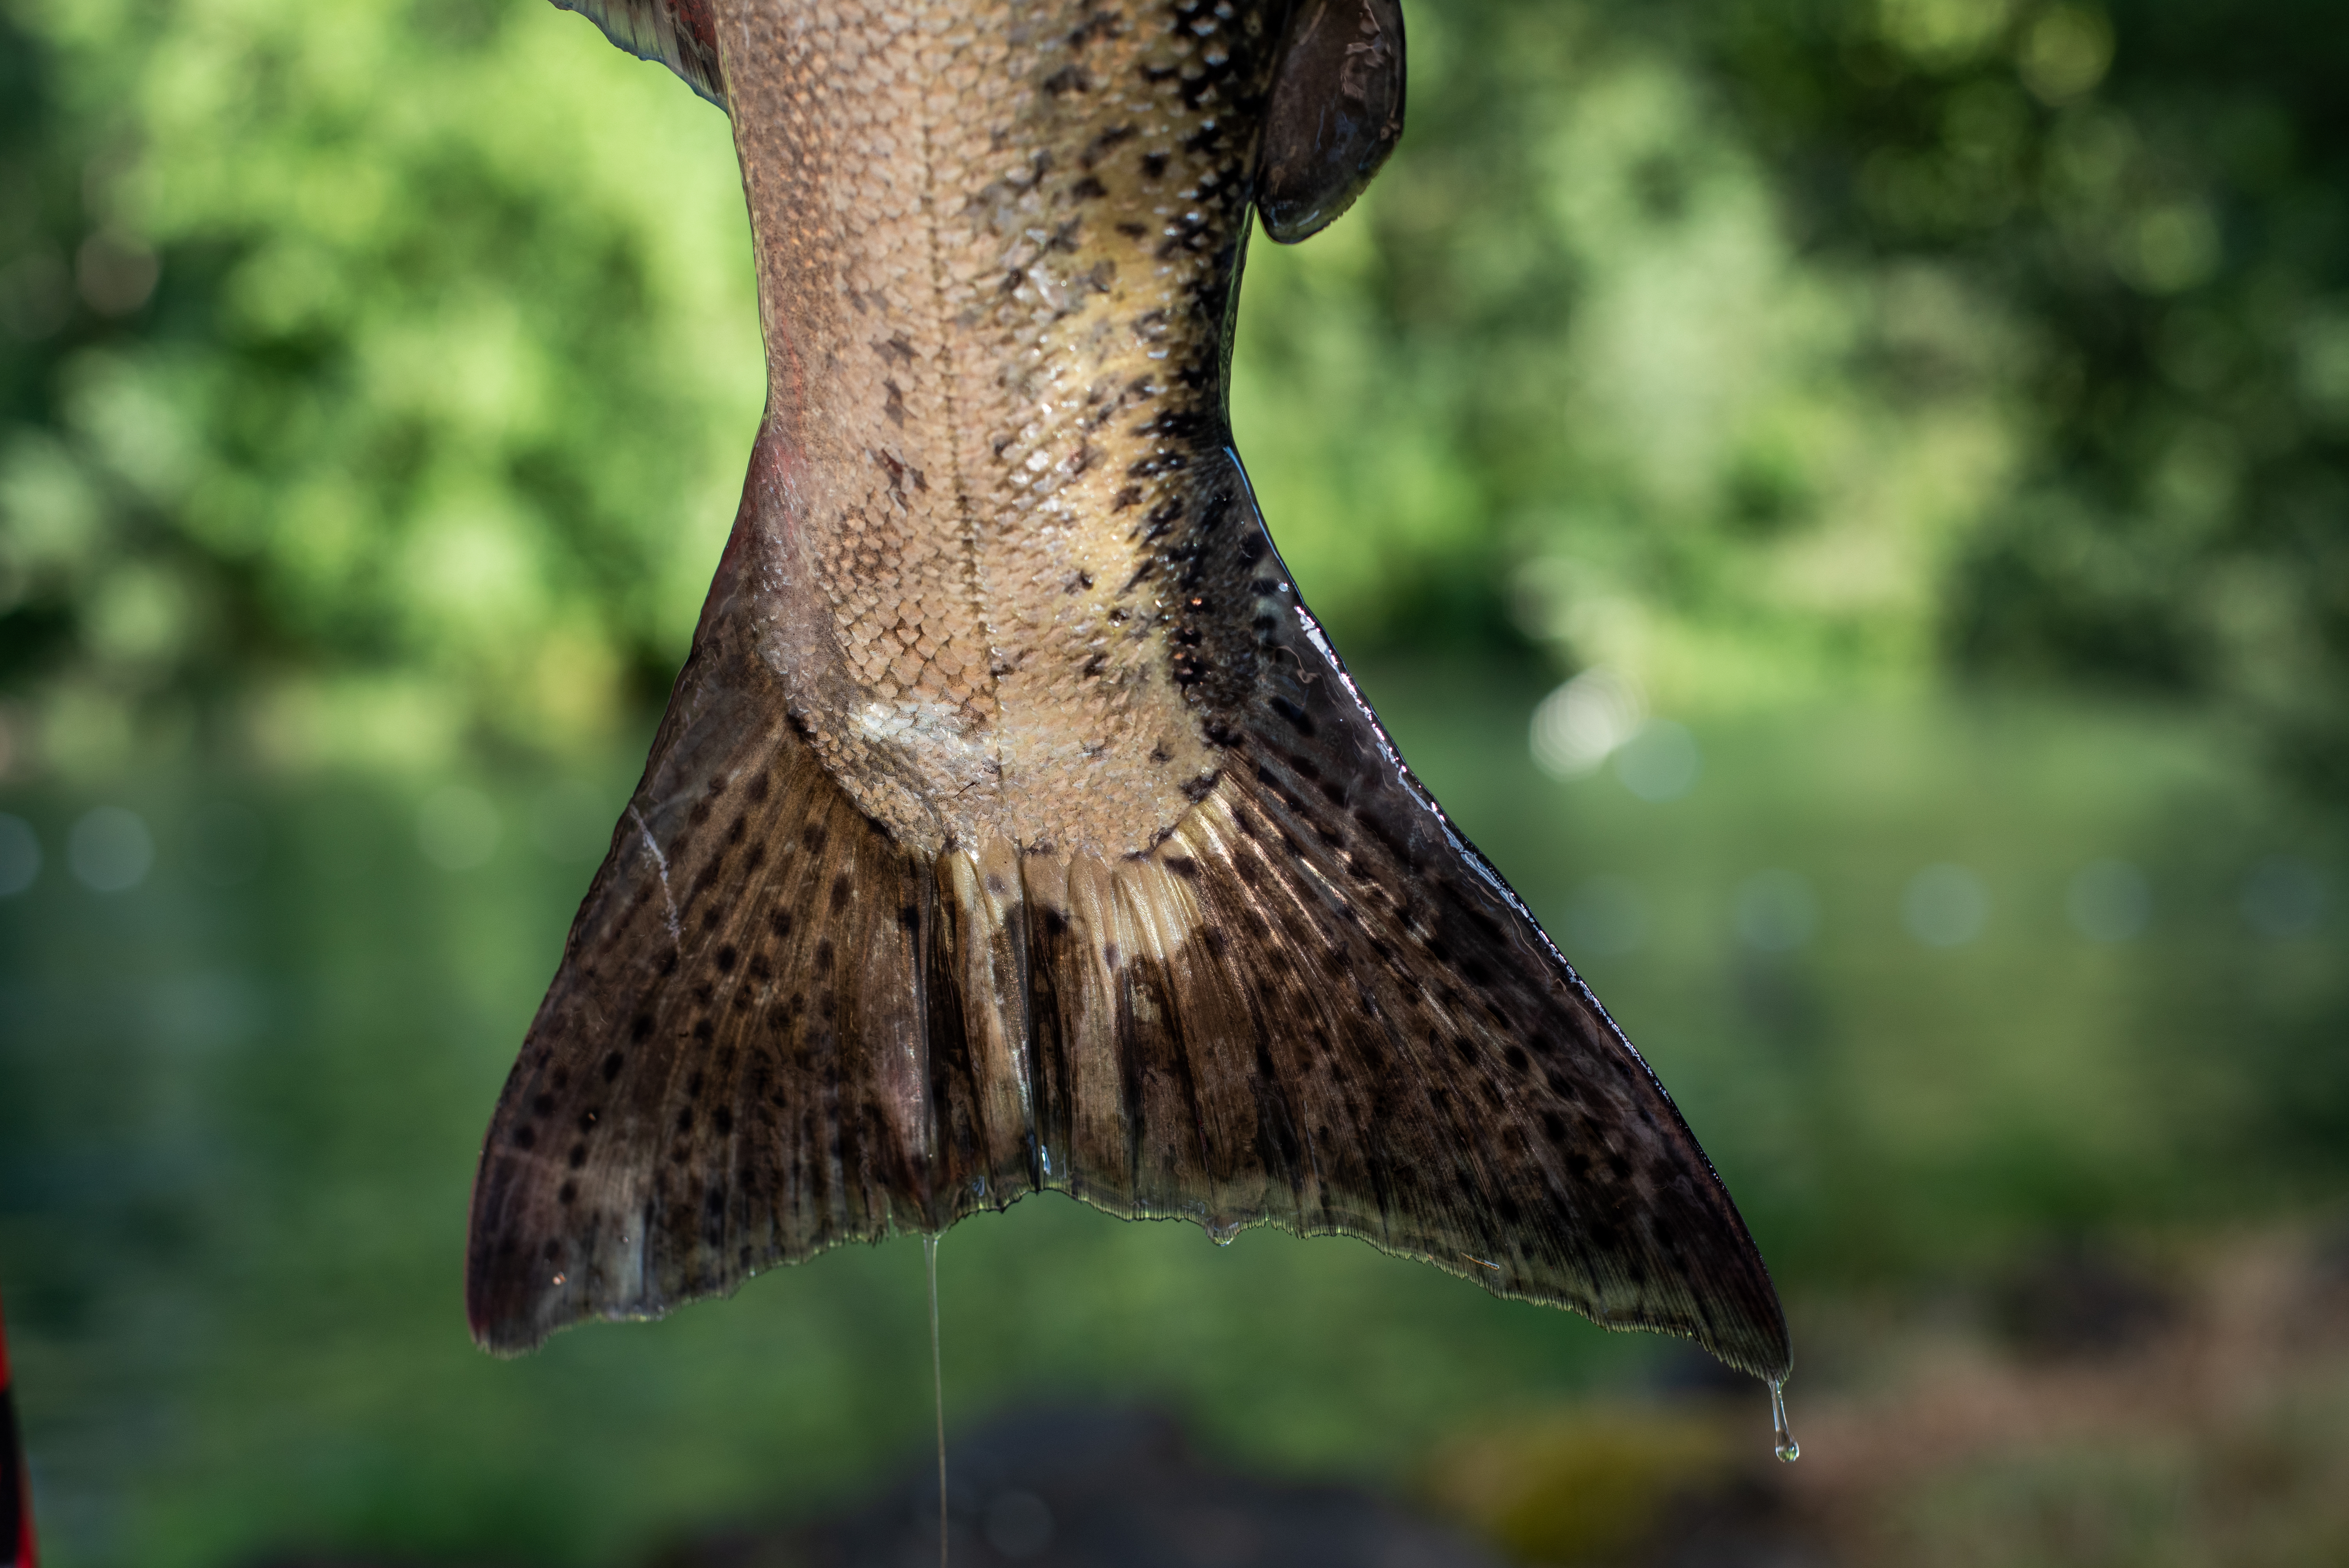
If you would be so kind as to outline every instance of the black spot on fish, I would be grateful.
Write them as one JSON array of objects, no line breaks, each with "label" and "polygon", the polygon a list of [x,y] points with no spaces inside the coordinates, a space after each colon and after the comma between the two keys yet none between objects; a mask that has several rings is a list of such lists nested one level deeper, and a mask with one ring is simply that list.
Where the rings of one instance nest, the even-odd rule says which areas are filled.
[{"label": "black spot on fish", "polygon": [[1081,157],[1082,167],[1092,169],[1105,153],[1131,139],[1137,134],[1136,128],[1129,123],[1104,130],[1096,136]]}]

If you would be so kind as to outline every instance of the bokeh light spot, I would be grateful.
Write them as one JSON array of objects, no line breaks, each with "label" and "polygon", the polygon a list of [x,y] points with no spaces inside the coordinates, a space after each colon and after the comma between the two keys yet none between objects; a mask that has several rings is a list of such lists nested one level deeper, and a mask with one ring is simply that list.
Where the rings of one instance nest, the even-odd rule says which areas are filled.
[{"label": "bokeh light spot", "polygon": [[150,830],[140,815],[121,807],[99,806],[84,814],[69,830],[67,860],[75,877],[93,891],[104,893],[124,892],[142,883],[152,867],[155,846]]},{"label": "bokeh light spot", "polygon": [[2245,881],[2240,904],[2244,917],[2256,932],[2273,940],[2310,935],[2322,923],[2330,902],[2330,889],[2323,872],[2318,867],[2298,857],[2279,854],[2260,861]]},{"label": "bokeh light spot", "polygon": [[1702,756],[1695,739],[1685,727],[1669,720],[1654,720],[1648,724],[1615,755],[1615,769],[1618,778],[1633,795],[1653,803],[1677,799],[1692,790],[1702,770]]},{"label": "bokeh light spot", "polygon": [[1967,868],[1949,862],[1926,867],[1911,877],[1902,894],[1901,912],[1904,924],[1917,940],[1930,947],[1950,948],[1976,940],[1985,927],[1990,911],[1990,896],[1978,876]]},{"label": "bokeh light spot", "polygon": [[43,861],[37,836],[28,822],[13,815],[0,814],[0,897],[12,897],[27,890],[36,880]]},{"label": "bokeh light spot", "polygon": [[1646,704],[1635,684],[1619,672],[1603,666],[1587,670],[1556,688],[1536,708],[1531,724],[1530,748],[1535,763],[1548,776],[1563,780],[1586,777],[1597,770],[1614,752],[1639,733],[1646,718]]}]

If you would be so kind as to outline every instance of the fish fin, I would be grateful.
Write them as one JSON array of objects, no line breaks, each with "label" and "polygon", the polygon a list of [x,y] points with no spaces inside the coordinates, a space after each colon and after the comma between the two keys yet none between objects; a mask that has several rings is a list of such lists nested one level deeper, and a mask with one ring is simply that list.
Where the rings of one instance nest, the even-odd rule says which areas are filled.
[{"label": "fish fin", "polygon": [[1048,1186],[1123,1216],[1193,1217],[1220,1238],[1247,1223],[1360,1236],[1515,1296],[1572,1307],[1609,1326],[1677,1332],[1765,1378],[1788,1367],[1785,1326],[1765,1269],[1727,1194],[1662,1088],[1515,896],[1411,776],[1299,603],[1234,469],[1212,507],[1219,547],[1194,553],[1183,603],[1246,606],[1175,647],[1220,769],[1194,780],[1195,805],[1147,851],[1107,859],[989,842],[914,851],[866,819],[818,761],[753,639],[748,500],[645,773],[585,903],[487,1135],[473,1198],[467,1303],[477,1339],[511,1354],[585,1316],[648,1316],[839,1243],[940,1229]]},{"label": "fish fin", "polygon": [[467,1293],[473,1334],[486,1349],[517,1354],[582,1317],[653,1317],[689,1299],[730,1291],[745,1274],[845,1242],[942,1228],[969,1206],[953,1119],[968,1120],[966,1088],[933,1077],[966,1073],[935,868],[904,851],[849,800],[815,758],[755,643],[748,579],[748,500],[647,767],[571,931],[556,978],[532,1026],[486,1137],[472,1198]]},{"label": "fish fin", "polygon": [[613,43],[638,58],[667,65],[698,94],[724,110],[728,106],[710,0],[552,0],[558,8],[579,13],[595,22]]},{"label": "fish fin", "polygon": [[[1215,722],[1226,744],[1218,781],[1152,858],[1174,873],[1190,940],[1124,965],[1116,1031],[1141,1085],[1133,1206],[1153,1212],[1188,1202],[1219,1229],[1264,1220],[1305,1233],[1342,1232],[1476,1280],[1499,1295],[1568,1306],[1610,1327],[1657,1329],[1693,1338],[1727,1363],[1769,1379],[1792,1363],[1785,1320],[1765,1266],[1723,1184],[1662,1086],[1512,891],[1413,779],[1290,583],[1250,504],[1242,504],[1238,549],[1214,552],[1239,571],[1206,566],[1184,586],[1186,601],[1248,604],[1251,646],[1207,645],[1224,671],[1245,671]],[[1072,965],[1040,944],[1039,975],[1066,975]],[[1062,1035],[1081,1039],[1098,1026],[1067,1022]]]},{"label": "fish fin", "polygon": [[1302,0],[1293,14],[1268,99],[1258,165],[1256,201],[1269,237],[1282,243],[1299,242],[1327,226],[1349,208],[1380,169],[1401,137],[1404,124],[1405,69],[1402,18],[1398,0]]}]

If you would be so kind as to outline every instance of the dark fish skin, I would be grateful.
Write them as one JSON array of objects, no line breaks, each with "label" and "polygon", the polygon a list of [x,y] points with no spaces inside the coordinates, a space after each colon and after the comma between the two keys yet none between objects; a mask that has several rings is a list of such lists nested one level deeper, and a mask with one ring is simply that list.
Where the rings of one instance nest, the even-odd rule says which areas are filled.
[{"label": "dark fish skin", "polygon": [[[1357,43],[1392,10],[1309,31],[1284,7],[1139,0],[1027,5],[713,0],[705,33],[682,10],[645,25],[647,0],[609,0],[602,23],[665,58],[707,46],[735,129],[756,236],[771,397],[737,521],[666,719],[489,1130],[474,1193],[467,1301],[480,1343],[511,1354],[585,1316],[647,1317],[840,1243],[926,1232],[1053,1187],[1115,1213],[1349,1235],[1610,1326],[1685,1334],[1739,1368],[1783,1378],[1791,1355],[1774,1287],[1733,1205],[1661,1086],[1503,881],[1409,773],[1291,585],[1234,455],[1224,404],[1229,317],[1260,170],[1275,166],[1292,217],[1341,209],[1401,127],[1399,16],[1391,83],[1282,52]],[[1371,111],[1332,119],[1276,98],[1350,79]]]}]

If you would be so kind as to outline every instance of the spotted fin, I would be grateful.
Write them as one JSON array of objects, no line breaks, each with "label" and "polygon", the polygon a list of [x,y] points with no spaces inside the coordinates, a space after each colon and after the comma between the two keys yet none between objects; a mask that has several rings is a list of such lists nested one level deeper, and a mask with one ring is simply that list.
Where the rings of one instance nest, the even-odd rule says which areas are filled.
[{"label": "spotted fin", "polygon": [[1280,243],[1299,242],[1326,227],[1350,207],[1384,162],[1402,135],[1404,117],[1405,69],[1402,19],[1398,0],[1300,0],[1294,12],[1274,79],[1261,144],[1257,201],[1268,234]]},{"label": "spotted fin", "polygon": [[1223,763],[1169,834],[1145,853],[1109,860],[968,843],[926,858],[896,843],[848,800],[803,738],[751,637],[751,508],[739,523],[644,778],[623,818],[489,1130],[474,1192],[467,1295],[475,1335],[490,1349],[519,1353],[580,1318],[648,1316],[839,1243],[939,1229],[1049,1187],[1125,1216],[1190,1216],[1220,1236],[1248,1223],[1360,1236],[1514,1296],[1571,1306],[1607,1325],[1681,1333],[1764,1377],[1787,1369],[1786,1330],[1766,1272],[1726,1193],[1661,1087],[1515,897],[1409,775],[1296,596],[1229,457],[1202,453],[1201,546],[1182,569],[1183,603],[1214,622],[1174,628],[1182,683]]},{"label": "spotted fin", "polygon": [[667,65],[705,98],[722,108],[729,108],[718,48],[711,0],[552,0],[558,8],[575,12],[595,22],[612,42],[638,58]]}]

